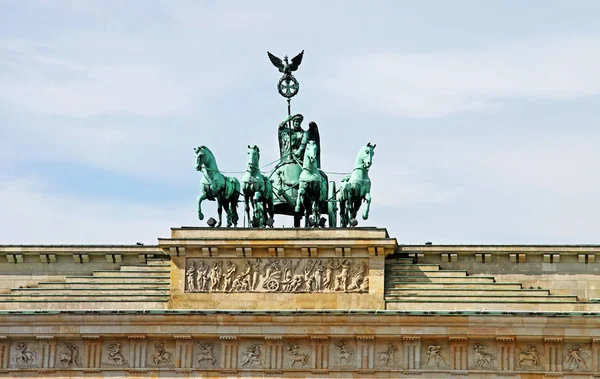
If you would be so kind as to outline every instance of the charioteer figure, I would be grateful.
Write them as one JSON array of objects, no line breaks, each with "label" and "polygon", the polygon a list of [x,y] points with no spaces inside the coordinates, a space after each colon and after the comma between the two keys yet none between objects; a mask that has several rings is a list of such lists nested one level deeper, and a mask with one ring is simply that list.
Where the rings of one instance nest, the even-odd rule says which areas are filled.
[{"label": "charioteer figure", "polygon": [[301,126],[304,119],[303,114],[296,114],[286,117],[279,125],[278,133],[280,150],[280,156],[281,160],[292,159],[302,164],[306,146],[308,141],[312,140],[316,142],[318,149],[317,164],[320,168],[320,138],[317,124],[312,120],[309,124],[309,128],[305,131]]}]

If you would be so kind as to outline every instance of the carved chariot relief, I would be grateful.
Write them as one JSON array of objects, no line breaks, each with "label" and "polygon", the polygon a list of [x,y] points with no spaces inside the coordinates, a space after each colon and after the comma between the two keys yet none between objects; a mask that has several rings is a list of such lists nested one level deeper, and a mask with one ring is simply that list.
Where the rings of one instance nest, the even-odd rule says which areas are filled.
[{"label": "carved chariot relief", "polygon": [[232,260],[222,259],[188,259],[185,272],[185,292],[223,292],[227,293],[254,292],[316,293],[323,292],[368,292],[369,287],[367,259],[298,259],[259,258],[255,259],[236,259]]}]

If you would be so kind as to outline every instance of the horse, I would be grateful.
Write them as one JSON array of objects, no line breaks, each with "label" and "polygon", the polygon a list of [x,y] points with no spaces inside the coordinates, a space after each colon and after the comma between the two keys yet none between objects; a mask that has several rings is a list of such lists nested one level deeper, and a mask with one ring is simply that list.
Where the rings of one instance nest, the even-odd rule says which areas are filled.
[{"label": "horse", "polygon": [[356,220],[352,225],[351,220],[355,220],[360,207],[362,202],[366,202],[366,207],[362,216],[364,220],[368,219],[370,207],[371,199],[370,191],[371,183],[368,172],[372,164],[372,160],[376,145],[369,143],[361,148],[356,158],[354,168],[352,174],[343,178],[338,195],[338,199],[340,203],[340,217],[341,227],[352,226],[356,225]]},{"label": "horse", "polygon": [[199,146],[194,149],[196,160],[196,170],[200,171],[204,174],[201,180],[201,194],[197,199],[198,218],[203,221],[204,217],[201,207],[201,203],[206,199],[212,201],[217,200],[218,220],[217,227],[222,226],[222,210],[224,207],[227,215],[227,228],[232,225],[236,226],[239,219],[237,211],[238,201],[240,194],[240,183],[236,178],[224,176],[219,170],[213,153],[205,146]]},{"label": "horse", "polygon": [[320,217],[322,204],[327,198],[327,187],[324,183],[320,172],[318,168],[318,146],[313,140],[309,140],[305,148],[302,171],[299,178],[299,187],[295,210],[296,214],[300,212],[302,206],[304,207],[305,215],[305,226],[309,226],[309,217],[312,210],[312,214],[315,226]]},{"label": "horse", "polygon": [[[272,220],[274,216],[273,199],[273,192],[271,180],[264,175],[259,171],[260,149],[255,145],[248,145],[248,159],[247,168],[242,180],[242,191],[245,203],[245,211],[250,224],[256,227],[264,227],[268,215]],[[250,219],[250,207],[251,203],[253,210],[253,217]]]}]

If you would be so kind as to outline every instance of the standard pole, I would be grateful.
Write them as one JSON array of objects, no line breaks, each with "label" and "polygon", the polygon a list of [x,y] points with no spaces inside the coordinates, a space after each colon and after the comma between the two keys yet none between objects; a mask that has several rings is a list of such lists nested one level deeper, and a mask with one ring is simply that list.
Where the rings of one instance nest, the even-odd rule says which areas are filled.
[{"label": "standard pole", "polygon": [[[291,133],[292,127],[292,120],[289,120],[288,123],[288,128],[289,148],[289,159],[292,160],[292,137],[291,139],[292,131]],[[288,117],[292,116],[291,115],[291,98],[287,98],[288,108]]]}]

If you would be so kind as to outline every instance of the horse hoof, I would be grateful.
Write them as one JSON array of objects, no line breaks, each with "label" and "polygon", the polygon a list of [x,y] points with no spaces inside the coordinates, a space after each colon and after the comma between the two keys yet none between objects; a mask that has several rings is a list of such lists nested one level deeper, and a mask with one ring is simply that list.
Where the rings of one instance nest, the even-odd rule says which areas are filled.
[{"label": "horse hoof", "polygon": [[363,220],[367,220],[368,218],[368,213],[367,215],[366,213],[362,215]]},{"label": "horse hoof", "polygon": [[298,206],[296,207],[295,208],[295,212],[298,213],[300,212],[300,207]]},{"label": "horse hoof", "polygon": [[216,227],[221,227],[222,223],[220,222],[219,221],[216,225]]},{"label": "horse hoof", "polygon": [[204,218],[204,217],[203,213],[199,212],[198,215],[199,220],[203,220]]}]

